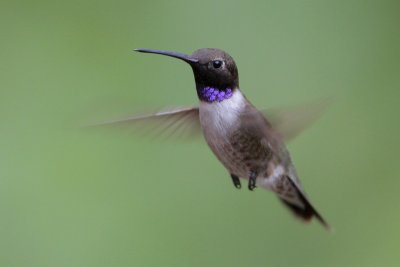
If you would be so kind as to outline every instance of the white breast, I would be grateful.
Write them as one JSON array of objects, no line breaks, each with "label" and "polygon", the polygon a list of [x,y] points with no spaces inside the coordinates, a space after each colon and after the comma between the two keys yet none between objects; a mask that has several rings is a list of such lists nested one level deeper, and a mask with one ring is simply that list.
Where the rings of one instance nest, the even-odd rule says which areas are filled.
[{"label": "white breast", "polygon": [[246,99],[238,88],[233,94],[232,97],[221,102],[212,102],[214,103],[201,102],[199,109],[200,114],[200,121],[203,129],[207,129],[208,133],[215,133],[219,135],[222,134],[222,135],[226,134],[226,131],[231,129],[237,125],[237,121],[239,117],[240,112],[244,110]]}]

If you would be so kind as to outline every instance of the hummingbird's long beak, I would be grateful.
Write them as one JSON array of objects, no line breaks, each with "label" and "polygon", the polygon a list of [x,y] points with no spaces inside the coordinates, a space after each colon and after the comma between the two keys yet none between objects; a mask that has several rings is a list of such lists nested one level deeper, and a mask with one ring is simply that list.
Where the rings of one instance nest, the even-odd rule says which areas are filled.
[{"label": "hummingbird's long beak", "polygon": [[198,61],[198,59],[193,58],[189,55],[183,54],[184,53],[175,52],[160,50],[147,49],[143,48],[138,48],[140,49],[134,49],[134,51],[146,53],[150,53],[164,55],[180,59],[190,64],[193,63],[197,63]]}]

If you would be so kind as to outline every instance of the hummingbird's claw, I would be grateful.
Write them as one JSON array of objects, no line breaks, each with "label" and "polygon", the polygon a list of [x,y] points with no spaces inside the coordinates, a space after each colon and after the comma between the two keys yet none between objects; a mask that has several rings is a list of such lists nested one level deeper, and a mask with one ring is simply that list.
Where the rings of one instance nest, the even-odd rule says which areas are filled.
[{"label": "hummingbird's claw", "polygon": [[251,191],[253,191],[256,187],[256,183],[257,173],[255,172],[251,172],[249,179],[248,185],[248,189]]},{"label": "hummingbird's claw", "polygon": [[239,177],[235,175],[231,174],[231,177],[234,185],[237,189],[241,189],[241,183]]}]

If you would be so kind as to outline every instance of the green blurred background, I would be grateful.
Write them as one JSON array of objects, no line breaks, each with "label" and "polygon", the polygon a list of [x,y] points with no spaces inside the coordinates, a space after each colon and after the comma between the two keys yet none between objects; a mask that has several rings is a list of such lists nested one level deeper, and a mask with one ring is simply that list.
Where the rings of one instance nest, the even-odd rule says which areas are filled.
[{"label": "green blurred background", "polygon": [[[399,1],[296,1],[75,1],[3,1],[0,13],[0,266],[248,266],[400,266],[399,173],[395,166],[399,164],[400,30]],[[320,120],[288,146],[307,192],[315,205],[335,228],[335,234],[327,233],[316,221],[306,226],[293,219],[272,194],[261,190],[253,192],[235,190],[227,173],[201,140],[190,142],[154,142],[123,132],[84,131],[79,126],[97,119],[106,119],[148,108],[176,105],[192,105],[197,103],[192,74],[189,66],[177,60],[131,52],[137,46],[190,53],[200,47],[217,47],[228,51],[235,59],[239,67],[242,89],[258,108],[289,106],[332,95],[337,99]]]}]

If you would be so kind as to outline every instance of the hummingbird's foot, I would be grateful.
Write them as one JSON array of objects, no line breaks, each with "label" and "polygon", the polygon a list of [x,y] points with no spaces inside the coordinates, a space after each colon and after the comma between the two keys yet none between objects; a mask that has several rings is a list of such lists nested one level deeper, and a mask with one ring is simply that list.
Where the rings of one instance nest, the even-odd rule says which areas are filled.
[{"label": "hummingbird's foot", "polygon": [[241,189],[241,183],[239,177],[235,175],[231,174],[231,177],[234,185],[237,189]]},{"label": "hummingbird's foot", "polygon": [[251,172],[250,175],[248,185],[248,189],[251,191],[255,190],[253,189],[256,188],[256,183],[257,173],[255,172]]}]

